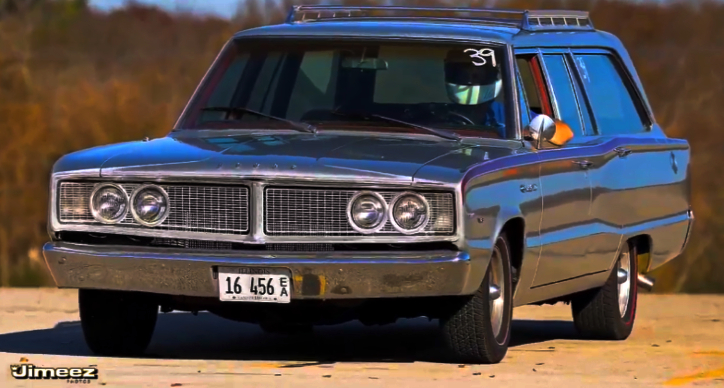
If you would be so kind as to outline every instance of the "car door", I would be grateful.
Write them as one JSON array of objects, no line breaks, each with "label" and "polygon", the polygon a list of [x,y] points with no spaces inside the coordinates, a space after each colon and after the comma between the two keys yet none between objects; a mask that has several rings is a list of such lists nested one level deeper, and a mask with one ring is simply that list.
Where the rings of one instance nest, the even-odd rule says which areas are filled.
[{"label": "car door", "polygon": [[[682,194],[682,190],[686,190],[687,171],[678,167],[688,165],[689,153],[686,143],[676,139],[668,139],[651,131],[653,122],[629,74],[615,53],[599,49],[573,50],[571,56],[580,84],[590,105],[594,130],[598,139],[595,143],[599,151],[597,156],[591,159],[593,165],[590,172],[593,192],[591,210],[599,234],[613,235],[615,229],[622,239],[634,236],[653,226],[645,223],[653,222],[681,229],[680,234],[686,233],[688,204],[687,196]],[[668,241],[661,241],[656,248],[656,255],[676,254],[680,248],[678,240],[668,247]],[[616,257],[608,252],[609,265],[613,264]],[[610,251],[607,246],[600,246],[602,250]],[[681,222],[676,222],[677,217],[681,218]],[[645,272],[648,268],[639,268]]]},{"label": "car door", "polygon": [[[581,130],[581,134],[575,143],[586,153],[587,171],[591,186],[591,200],[589,210],[590,221],[585,225],[588,243],[585,248],[585,262],[578,266],[584,271],[578,275],[592,274],[608,270],[616,258],[622,239],[622,232],[618,225],[610,222],[610,211],[605,201],[616,195],[611,184],[619,176],[626,173],[625,162],[617,153],[616,145],[610,142],[611,138],[602,137],[597,130],[589,95],[583,82],[590,80],[589,74],[580,72],[575,63],[576,57],[569,49],[558,53],[544,53],[544,62],[553,80],[556,74],[569,73],[565,83],[553,91],[562,94],[561,89],[566,88],[566,93],[577,102]],[[567,120],[564,115],[563,120],[575,122],[575,115],[572,110]]]},{"label": "car door", "polygon": [[543,211],[540,230],[541,251],[532,287],[539,287],[563,281],[603,270],[597,260],[589,260],[590,247],[595,244],[595,237],[591,226],[592,220],[590,212],[591,198],[590,160],[594,155],[586,143],[585,122],[580,113],[577,98],[563,51],[552,51],[518,56],[517,63],[523,79],[535,85],[525,92],[529,97],[531,108],[535,113],[542,113],[563,121],[569,125],[574,133],[574,138],[562,147],[548,145],[539,150],[540,162],[540,188],[543,201]]}]

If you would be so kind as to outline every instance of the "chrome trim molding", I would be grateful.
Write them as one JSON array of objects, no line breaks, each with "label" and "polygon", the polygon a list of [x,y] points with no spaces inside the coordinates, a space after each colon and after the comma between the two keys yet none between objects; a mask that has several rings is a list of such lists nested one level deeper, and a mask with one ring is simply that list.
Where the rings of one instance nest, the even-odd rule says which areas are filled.
[{"label": "chrome trim molding", "polygon": [[252,225],[251,233],[252,239],[246,242],[261,244],[265,243],[266,239],[264,233],[264,226],[263,222],[264,212],[264,185],[260,182],[252,182],[251,199],[251,204],[250,208],[252,209],[251,216],[251,227]]},{"label": "chrome trim molding", "polygon": [[[339,175],[301,172],[295,173],[278,171],[272,175],[261,172],[251,172],[240,178],[238,170],[229,168],[216,171],[195,171],[192,176],[184,172],[172,171],[159,171],[156,175],[149,177],[148,172],[125,171],[118,168],[104,168],[104,176],[114,181],[135,181],[176,182],[213,183],[238,183],[239,179],[265,181],[276,184],[284,182],[292,183],[296,185],[315,186],[330,184],[351,186],[355,185],[368,188],[397,187],[412,187],[413,183],[409,177],[396,176],[392,177],[378,177],[374,179],[360,178],[339,178]],[[451,187],[450,185],[437,183],[433,184],[421,184],[415,183],[414,187]]]},{"label": "chrome trim molding", "polygon": [[58,242],[44,244],[43,254],[57,286],[61,288],[79,288],[108,289],[218,298],[219,290],[215,272],[219,266],[240,266],[283,269],[290,271],[292,276],[292,299],[341,299],[462,295],[471,270],[469,254],[461,251],[351,252],[284,253],[251,251],[210,251],[119,246],[94,246]]}]

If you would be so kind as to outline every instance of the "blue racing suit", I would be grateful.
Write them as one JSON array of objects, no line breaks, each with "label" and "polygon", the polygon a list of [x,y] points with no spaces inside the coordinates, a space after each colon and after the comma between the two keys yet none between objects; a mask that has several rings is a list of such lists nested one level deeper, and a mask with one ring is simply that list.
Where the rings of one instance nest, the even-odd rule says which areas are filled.
[{"label": "blue racing suit", "polygon": [[[507,138],[506,133],[505,121],[506,118],[504,105],[494,100],[483,104],[475,105],[457,105],[451,110],[469,118],[479,125],[495,128],[499,136],[503,139]],[[530,110],[530,119],[534,119],[538,114]],[[483,108],[487,104],[487,109]],[[482,111],[484,115],[480,115]],[[522,123],[525,125],[528,123]]]}]

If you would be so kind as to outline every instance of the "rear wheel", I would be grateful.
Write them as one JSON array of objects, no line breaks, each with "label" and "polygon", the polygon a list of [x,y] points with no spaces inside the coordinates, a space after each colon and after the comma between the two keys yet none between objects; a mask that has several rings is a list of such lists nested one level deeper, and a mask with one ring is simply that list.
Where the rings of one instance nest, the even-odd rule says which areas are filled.
[{"label": "rear wheel", "polygon": [[86,342],[93,353],[101,355],[114,356],[135,356],[143,354],[152,337],[158,314],[158,304],[143,295],[129,292],[83,289],[79,291],[79,309],[81,324]]},{"label": "rear wheel", "polygon": [[585,292],[575,297],[572,301],[572,309],[575,328],[584,336],[593,338],[609,340],[623,340],[629,337],[632,331],[636,313],[638,268],[637,267],[637,254],[635,245],[629,243],[627,249],[621,253],[616,264],[607,281],[603,287]]},{"label": "rear wheel", "polygon": [[459,300],[449,315],[441,319],[442,330],[448,346],[460,362],[480,363],[491,364],[500,362],[506,355],[510,338],[512,315],[512,286],[509,245],[504,233],[497,239],[486,275],[480,287],[474,295]]}]

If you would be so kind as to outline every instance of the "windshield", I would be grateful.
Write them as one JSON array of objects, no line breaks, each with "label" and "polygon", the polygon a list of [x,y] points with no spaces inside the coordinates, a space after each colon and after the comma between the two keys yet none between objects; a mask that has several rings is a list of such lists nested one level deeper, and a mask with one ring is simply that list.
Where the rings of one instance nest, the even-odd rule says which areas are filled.
[{"label": "windshield", "polygon": [[464,45],[404,43],[267,41],[235,41],[227,46],[194,96],[176,129],[231,129],[288,128],[292,125],[310,125],[317,129],[369,130],[428,133],[419,126],[440,130],[441,134],[454,132],[460,135],[496,138],[514,138],[515,132],[509,122],[505,50],[503,45],[468,44]]}]

